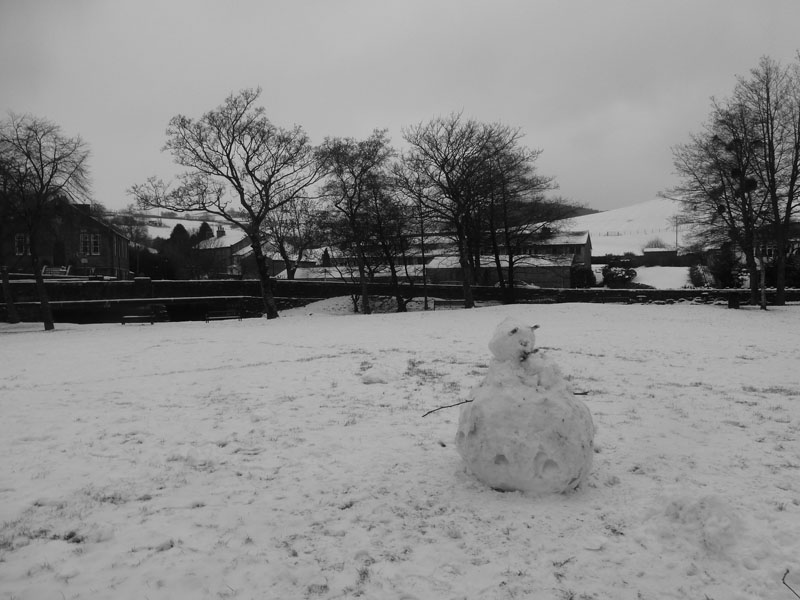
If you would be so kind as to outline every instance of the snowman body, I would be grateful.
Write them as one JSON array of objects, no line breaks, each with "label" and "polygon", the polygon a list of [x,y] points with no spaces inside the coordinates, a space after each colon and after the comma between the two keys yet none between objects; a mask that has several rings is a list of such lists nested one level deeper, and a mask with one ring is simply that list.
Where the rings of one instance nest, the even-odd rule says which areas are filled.
[{"label": "snowman body", "polygon": [[561,493],[574,490],[586,480],[592,465],[594,426],[588,407],[574,395],[557,365],[548,357],[535,349],[535,329],[510,318],[499,325],[489,345],[493,358],[486,376],[471,392],[470,401],[461,407],[456,445],[470,472],[488,486],[501,491],[520,491],[532,494]]}]

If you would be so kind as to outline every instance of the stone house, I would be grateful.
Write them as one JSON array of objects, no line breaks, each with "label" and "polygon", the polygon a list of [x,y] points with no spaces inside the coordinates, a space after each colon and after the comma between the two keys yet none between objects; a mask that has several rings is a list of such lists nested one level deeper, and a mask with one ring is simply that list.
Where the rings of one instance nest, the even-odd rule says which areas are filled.
[{"label": "stone house", "polygon": [[206,275],[211,278],[219,278],[242,277],[245,271],[243,262],[252,251],[249,238],[243,230],[237,228],[228,232],[222,225],[218,225],[215,236],[199,242],[194,248],[198,256],[198,261]]},{"label": "stone house", "polygon": [[[128,247],[129,239],[110,225],[93,216],[88,205],[75,204],[63,197],[54,201],[47,217],[40,223],[35,235],[40,267],[61,267],[71,276],[100,276],[121,279],[130,279]],[[12,218],[2,225],[3,236],[0,240],[0,264],[4,265],[13,273],[32,273],[33,269],[29,233],[25,224]]]}]

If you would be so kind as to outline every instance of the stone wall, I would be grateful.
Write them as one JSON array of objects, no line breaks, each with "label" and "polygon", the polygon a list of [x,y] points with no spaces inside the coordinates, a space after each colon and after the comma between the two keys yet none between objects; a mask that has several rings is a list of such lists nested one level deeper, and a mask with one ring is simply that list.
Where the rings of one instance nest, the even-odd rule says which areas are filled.
[{"label": "stone wall", "polygon": [[[129,281],[50,280],[45,283],[55,313],[66,321],[74,320],[78,322],[113,321],[124,311],[153,302],[164,303],[177,320],[201,318],[204,312],[234,305],[244,307],[252,314],[257,314],[261,306],[261,288],[258,280],[151,280],[147,278],[138,278]],[[515,298],[518,303],[618,302],[631,303],[693,299],[705,295],[707,300],[725,299],[734,294],[744,304],[749,298],[749,290],[715,290],[693,289],[657,290],[588,288],[584,289],[560,288],[516,289]],[[332,281],[295,281],[275,280],[273,284],[273,291],[280,308],[299,305],[319,299],[360,293],[358,284]],[[10,285],[14,301],[22,312],[38,316],[38,300],[33,281],[12,281]],[[421,298],[427,290],[428,297],[454,300],[463,298],[462,285],[428,285],[426,289],[418,284],[413,286],[403,286],[404,296]],[[501,289],[491,286],[475,286],[472,291],[476,301],[501,301]],[[370,293],[377,296],[392,296],[392,287],[384,282],[369,285]],[[787,301],[800,302],[800,290],[787,290]],[[0,321],[5,317],[5,306],[0,303]]]}]

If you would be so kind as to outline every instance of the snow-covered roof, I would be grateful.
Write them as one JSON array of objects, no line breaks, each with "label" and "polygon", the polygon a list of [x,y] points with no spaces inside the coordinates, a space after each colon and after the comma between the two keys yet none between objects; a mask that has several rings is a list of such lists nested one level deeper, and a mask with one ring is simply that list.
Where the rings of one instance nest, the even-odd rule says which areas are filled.
[{"label": "snow-covered roof", "polygon": [[236,229],[231,231],[226,231],[225,235],[209,238],[198,243],[195,247],[200,250],[204,250],[224,248],[230,247],[242,241],[247,235],[244,231]]},{"label": "snow-covered roof", "polygon": [[[526,256],[516,256],[514,264],[518,267],[558,267],[571,266],[573,262],[573,256],[528,255]],[[427,264],[427,268],[434,269],[455,269],[460,268],[459,256],[455,255],[449,255],[433,258]],[[481,264],[485,266],[495,266],[495,260],[493,256],[481,256]],[[500,258],[502,264],[508,264],[508,255],[501,255]]]},{"label": "snow-covered roof", "polygon": [[589,236],[589,231],[567,231],[558,233],[540,242],[539,245],[582,245],[588,242]]},{"label": "snow-covered roof", "polygon": [[[573,263],[573,255],[552,256],[548,255],[530,255],[515,257],[515,267],[570,267]],[[507,257],[501,257],[502,262],[507,262]]]},{"label": "snow-covered roof", "polygon": [[[301,267],[296,269],[295,274],[295,279],[338,279],[340,275],[337,269],[332,267]],[[275,279],[287,279],[287,271],[285,270],[275,275]]]},{"label": "snow-covered roof", "polygon": [[439,256],[432,259],[426,264],[427,268],[435,269],[458,268],[460,267],[459,257],[456,255],[442,255],[444,256]]},{"label": "snow-covered roof", "polygon": [[[356,266],[349,266],[344,265],[336,267],[300,267],[295,270],[295,279],[337,279],[353,277],[358,277],[358,271]],[[408,265],[407,267],[403,266],[398,266],[398,275],[403,277],[407,274],[416,277],[422,275],[423,265]],[[378,279],[390,276],[390,271],[386,268],[374,274],[374,277]],[[274,277],[277,279],[287,279],[287,272],[283,270]]]},{"label": "snow-covered roof", "polygon": [[[305,249],[303,252],[302,262],[320,263],[324,255],[326,248],[321,248]],[[267,244],[264,246],[265,256],[275,261],[281,261],[283,258],[278,251],[269,251]],[[287,249],[290,257],[296,258],[297,254],[297,250],[289,244]]]},{"label": "snow-covered roof", "polygon": [[642,251],[643,254],[648,254],[669,253],[675,253],[676,251],[675,247],[670,248],[654,247],[649,247],[647,248],[643,248]]}]

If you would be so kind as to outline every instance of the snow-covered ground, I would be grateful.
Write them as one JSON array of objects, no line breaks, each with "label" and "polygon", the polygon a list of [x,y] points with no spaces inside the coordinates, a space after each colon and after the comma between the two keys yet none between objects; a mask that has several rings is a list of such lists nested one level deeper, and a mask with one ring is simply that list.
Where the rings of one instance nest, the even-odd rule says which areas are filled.
[{"label": "snow-covered ground", "polygon": [[637,275],[632,282],[651,286],[657,289],[680,289],[691,285],[688,267],[636,267]]},{"label": "snow-covered ground", "polygon": [[[636,267],[637,276],[633,279],[633,283],[642,284],[647,285],[656,289],[681,289],[691,285],[691,281],[688,267],[665,267],[655,266],[653,267]],[[605,265],[599,264],[593,265],[593,270],[597,281],[601,283],[603,279],[602,271]]]},{"label": "snow-covered ground", "polygon": [[[558,599],[792,599],[781,579],[800,592],[800,385],[799,306],[733,310],[710,305],[535,305],[364,316],[335,315],[348,300],[288,311],[280,319],[140,325],[61,325],[47,334],[36,325],[0,325],[0,599],[308,598],[445,599],[553,598]],[[463,400],[487,371],[491,332],[507,315],[540,325],[536,340],[564,372],[594,415],[596,452],[588,482],[574,494],[538,497],[492,491],[467,473],[453,443],[460,409],[428,410]]]}]

